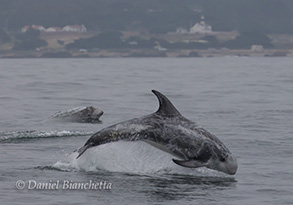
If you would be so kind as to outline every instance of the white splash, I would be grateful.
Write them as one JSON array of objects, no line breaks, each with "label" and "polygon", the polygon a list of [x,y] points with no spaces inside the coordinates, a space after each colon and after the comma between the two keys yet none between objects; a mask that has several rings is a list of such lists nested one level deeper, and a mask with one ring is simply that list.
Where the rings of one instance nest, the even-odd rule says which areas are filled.
[{"label": "white splash", "polygon": [[154,147],[144,142],[140,141],[132,142],[119,141],[117,142],[109,143],[88,149],[78,160],[76,158],[78,154],[76,152],[71,154],[68,159],[68,162],[60,162],[55,163],[54,167],[67,170],[73,168],[79,171],[87,171],[85,172],[103,170],[113,172],[119,172],[139,174],[179,174],[201,176],[199,175],[210,176],[215,175],[219,176],[218,172],[202,168],[194,169],[182,167],[175,164],[172,160],[173,156]]},{"label": "white splash", "polygon": [[70,131],[66,130],[60,131],[39,131],[33,130],[31,131],[14,131],[10,132],[0,133],[0,142],[3,142],[15,140],[34,139],[43,138],[62,137],[81,136],[85,136],[93,134],[93,132],[83,131]]}]

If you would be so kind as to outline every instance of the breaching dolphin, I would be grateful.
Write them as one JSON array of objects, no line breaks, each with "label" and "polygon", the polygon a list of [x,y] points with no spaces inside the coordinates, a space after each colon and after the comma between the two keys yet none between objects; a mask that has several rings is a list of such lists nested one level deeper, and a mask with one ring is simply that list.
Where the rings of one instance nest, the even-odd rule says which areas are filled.
[{"label": "breaching dolphin", "polygon": [[79,155],[76,157],[78,158],[89,148],[104,144],[121,140],[130,141],[134,141],[141,140],[155,147],[171,154],[180,159],[173,159],[174,162],[180,166],[192,168],[205,167],[226,173],[232,175],[236,173],[238,167],[237,160],[223,143],[216,137],[195,123],[183,117],[166,96],[155,90],[152,90],[159,100],[159,109],[154,113],[140,118],[136,118],[113,125],[103,129],[91,136],[85,144],[85,145],[78,150]]}]

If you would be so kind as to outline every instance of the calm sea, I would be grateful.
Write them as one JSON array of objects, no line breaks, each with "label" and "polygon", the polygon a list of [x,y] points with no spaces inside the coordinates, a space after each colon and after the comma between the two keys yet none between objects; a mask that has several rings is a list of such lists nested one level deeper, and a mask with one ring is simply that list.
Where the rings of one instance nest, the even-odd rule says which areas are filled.
[{"label": "calm sea", "polygon": [[[267,58],[224,57],[220,58],[191,58],[91,59],[0,59],[0,194],[1,204],[190,204],[293,204],[293,198],[293,79],[293,58]],[[236,175],[230,176],[203,168],[191,169],[180,167],[173,163],[170,155],[142,142],[116,142],[90,149],[80,159],[76,160],[73,151],[82,146],[91,135],[101,129],[115,123],[155,112],[158,107],[157,98],[151,93],[151,89],[155,89],[165,94],[185,117],[196,122],[218,137],[238,159],[239,167]],[[93,105],[105,111],[100,124],[87,124],[56,121],[48,118],[56,112],[76,107]]]}]

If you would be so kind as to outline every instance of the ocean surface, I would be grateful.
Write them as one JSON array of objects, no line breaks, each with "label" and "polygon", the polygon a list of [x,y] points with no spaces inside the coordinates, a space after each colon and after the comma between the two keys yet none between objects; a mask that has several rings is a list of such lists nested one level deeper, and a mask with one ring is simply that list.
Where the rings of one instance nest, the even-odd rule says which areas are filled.
[{"label": "ocean surface", "polygon": [[[223,57],[221,58],[146,58],[64,59],[0,59],[0,204],[36,204],[192,204],[293,204],[293,58],[269,58]],[[233,176],[228,175],[204,168],[194,169],[180,167],[172,162],[172,156],[143,142],[114,142],[90,149],[78,160],[74,151],[82,146],[92,134],[109,125],[155,112],[159,103],[150,90],[155,89],[165,94],[185,117],[197,123],[220,139],[238,159],[238,172]],[[80,106],[96,106],[103,110],[102,123],[93,124],[66,122],[49,118],[56,112]]]}]

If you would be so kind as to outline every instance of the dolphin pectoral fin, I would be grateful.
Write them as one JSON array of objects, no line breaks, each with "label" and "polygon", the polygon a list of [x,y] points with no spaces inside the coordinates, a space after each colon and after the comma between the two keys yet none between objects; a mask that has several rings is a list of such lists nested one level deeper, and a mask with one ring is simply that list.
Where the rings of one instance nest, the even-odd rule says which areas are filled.
[{"label": "dolphin pectoral fin", "polygon": [[89,143],[88,145],[86,145],[80,148],[78,151],[79,155],[75,158],[77,159],[90,147]]},{"label": "dolphin pectoral fin", "polygon": [[196,168],[205,166],[205,164],[201,162],[195,161],[197,160],[191,160],[193,159],[183,161],[175,159],[172,159],[174,163],[176,163],[178,165],[185,167],[192,168]]}]

